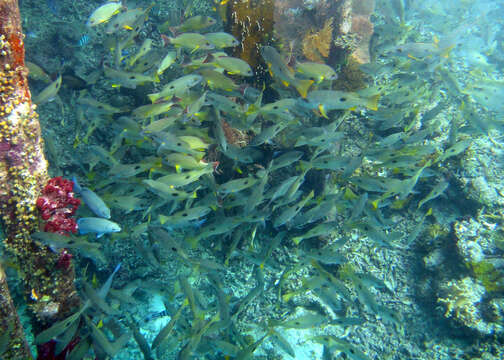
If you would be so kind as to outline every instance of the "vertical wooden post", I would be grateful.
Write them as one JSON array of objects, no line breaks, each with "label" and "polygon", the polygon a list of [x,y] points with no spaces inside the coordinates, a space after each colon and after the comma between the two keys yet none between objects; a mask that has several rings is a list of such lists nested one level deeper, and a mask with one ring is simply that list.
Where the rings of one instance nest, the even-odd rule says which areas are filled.
[{"label": "vertical wooden post", "polygon": [[3,269],[0,264],[0,358],[7,360],[14,359],[25,359],[29,360],[33,358],[25,339],[23,329],[18,316],[16,309],[10,296],[5,274]]},{"label": "vertical wooden post", "polygon": [[[24,63],[24,36],[22,32],[19,9],[17,0],[0,0],[0,214],[5,235],[4,246],[10,253],[14,255],[24,281],[26,298],[33,315],[33,324],[36,331],[49,326],[54,322],[67,316],[79,305],[79,299],[74,286],[74,271],[72,266],[67,270],[57,269],[58,254],[53,253],[47,248],[38,246],[30,239],[30,234],[38,230],[39,224],[36,202],[41,190],[48,180],[47,163],[43,151],[43,145],[36,107],[32,102],[27,79],[27,69]],[[6,359],[30,359],[26,352],[16,357],[2,357]],[[0,287],[1,295],[9,296],[7,287]],[[0,318],[1,329],[5,329],[5,318]],[[6,315],[0,311],[0,316]]]}]

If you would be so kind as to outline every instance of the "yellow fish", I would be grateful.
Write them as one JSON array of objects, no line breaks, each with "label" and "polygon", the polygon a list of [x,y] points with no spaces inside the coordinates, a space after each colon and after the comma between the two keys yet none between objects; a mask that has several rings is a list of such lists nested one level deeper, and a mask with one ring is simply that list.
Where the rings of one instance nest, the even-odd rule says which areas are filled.
[{"label": "yellow fish", "polygon": [[33,98],[33,102],[39,105],[47,101],[50,101],[54,99],[54,98],[57,94],[61,86],[62,80],[61,74],[60,76],[59,74],[58,78],[41,91],[38,95]]},{"label": "yellow fish", "polygon": [[31,292],[31,299],[35,301],[37,301],[39,298],[38,294],[36,293],[35,289],[32,289]]},{"label": "yellow fish", "polygon": [[122,8],[121,2],[108,2],[94,10],[90,16],[86,24],[89,27],[93,27],[106,22],[113,16],[119,13]]}]

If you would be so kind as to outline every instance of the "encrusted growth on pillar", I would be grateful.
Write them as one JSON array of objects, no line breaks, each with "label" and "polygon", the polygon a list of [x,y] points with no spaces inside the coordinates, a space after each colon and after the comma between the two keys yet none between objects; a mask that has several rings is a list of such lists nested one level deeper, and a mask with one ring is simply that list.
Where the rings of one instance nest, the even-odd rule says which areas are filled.
[{"label": "encrusted growth on pillar", "polygon": [[43,143],[37,114],[35,110],[36,106],[32,104],[27,81],[27,69],[24,64],[24,47],[17,0],[0,0],[0,187],[0,213],[6,235],[4,245],[7,250],[14,254],[21,270],[25,286],[26,297],[35,316],[35,329],[47,326],[66,316],[78,305],[79,301],[73,282],[74,278],[73,268],[63,269],[57,267],[59,255],[51,252],[48,248],[38,246],[30,239],[30,234],[39,229],[38,213],[36,202],[41,190],[48,181],[47,164],[43,152]]}]

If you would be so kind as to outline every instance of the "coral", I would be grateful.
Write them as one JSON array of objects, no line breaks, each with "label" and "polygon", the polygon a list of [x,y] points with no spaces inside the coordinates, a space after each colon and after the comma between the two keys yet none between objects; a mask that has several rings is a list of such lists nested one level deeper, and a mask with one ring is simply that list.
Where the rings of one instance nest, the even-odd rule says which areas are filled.
[{"label": "coral", "polygon": [[502,327],[496,325],[496,324],[485,321],[482,315],[480,307],[486,292],[485,287],[470,277],[466,277],[460,280],[454,280],[448,281],[440,285],[441,294],[437,301],[445,305],[446,309],[444,316],[448,318],[454,319],[457,323],[477,331],[483,334],[490,334],[496,331],[502,331]]},{"label": "coral", "polygon": [[473,273],[475,278],[481,282],[485,288],[487,292],[495,292],[504,290],[504,284],[498,282],[501,281],[502,275],[495,267],[493,264],[487,261],[482,261],[478,262],[474,262],[470,263],[470,267]]},{"label": "coral", "polygon": [[222,123],[222,127],[224,131],[225,136],[228,143],[240,147],[244,147],[246,146],[250,143],[251,137],[244,132],[243,132],[230,126],[229,123],[223,120]]},{"label": "coral", "polygon": [[302,42],[302,47],[304,56],[308,59],[312,61],[323,61],[323,58],[327,58],[329,56],[329,52],[331,48],[333,35],[333,17],[325,21],[323,28],[317,32],[312,32],[305,35]]},{"label": "coral", "polygon": [[38,355],[37,360],[66,360],[67,356],[71,351],[80,341],[80,337],[76,337],[57,355],[55,355],[56,343],[57,343],[54,339],[38,347]]},{"label": "coral", "polygon": [[461,189],[468,198],[488,208],[501,208],[504,206],[503,187],[504,171],[498,162],[494,161],[496,156],[500,156],[504,153],[503,149],[497,147],[485,137],[474,139],[474,144],[465,153],[461,160],[461,166],[465,169],[464,173],[460,174],[460,180],[464,185]]},{"label": "coral", "polygon": [[430,270],[434,270],[443,264],[444,261],[446,260],[441,249],[434,249],[434,250],[424,257],[423,259],[426,269]]},{"label": "coral", "polygon": [[475,325],[480,319],[480,315],[476,305],[481,302],[482,298],[485,293],[484,287],[480,284],[476,282],[471,277],[467,277],[461,280],[452,280],[442,284],[441,288],[445,298],[438,298],[438,302],[445,304],[446,310],[444,316],[447,317],[454,317],[465,325],[471,327]]},{"label": "coral", "polygon": [[72,217],[80,204],[80,199],[74,198],[73,187],[73,182],[59,177],[57,177],[50,180],[42,191],[42,195],[38,198],[36,204],[41,213],[42,219],[47,221],[43,231],[59,233],[64,235],[68,232],[75,233],[77,230],[77,224]]},{"label": "coral", "polygon": [[274,0],[268,0],[258,1],[250,0],[243,1],[231,1],[228,3],[227,16],[227,30],[233,34],[241,43],[241,46],[236,47],[233,55],[241,58],[254,68],[258,68],[262,63],[262,59],[259,52],[259,47],[270,42],[273,35],[274,15]]},{"label": "coral", "polygon": [[430,239],[434,239],[441,238],[445,237],[449,235],[449,229],[448,229],[441,224],[437,223],[436,223],[429,225],[427,228],[427,233]]},{"label": "coral", "polygon": [[351,57],[346,65],[342,67],[338,75],[338,79],[334,81],[334,88],[346,91],[354,91],[362,89],[366,87],[366,84],[364,80],[364,73],[360,70],[358,62]]},{"label": "coral", "polygon": [[356,36],[356,41],[355,50],[351,55],[357,62],[362,63],[370,63],[370,58],[369,45],[374,29],[373,25],[368,16],[360,15],[356,15],[358,16],[353,16],[352,20],[351,33]]},{"label": "coral", "polygon": [[65,249],[63,249],[60,253],[60,255],[57,263],[57,267],[64,270],[68,270],[71,264],[72,254],[70,253]]},{"label": "coral", "polygon": [[335,41],[336,48],[342,53],[350,56],[355,61],[361,64],[369,62],[370,60],[369,44],[374,30],[370,17],[374,10],[375,4],[374,0],[342,0],[339,10],[339,16],[337,30],[337,37]]},{"label": "coral", "polygon": [[453,226],[454,233],[457,240],[456,244],[458,252],[462,257],[465,264],[467,265],[479,263],[486,260],[487,256],[495,253],[496,249],[484,226],[475,219],[471,218],[472,219],[455,222]]}]

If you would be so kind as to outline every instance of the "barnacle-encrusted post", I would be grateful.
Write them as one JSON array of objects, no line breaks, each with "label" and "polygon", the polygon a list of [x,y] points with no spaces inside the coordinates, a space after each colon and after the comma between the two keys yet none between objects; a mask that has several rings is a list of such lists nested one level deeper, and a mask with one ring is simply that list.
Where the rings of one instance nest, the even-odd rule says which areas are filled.
[{"label": "barnacle-encrusted post", "polygon": [[41,189],[48,181],[47,164],[43,152],[43,144],[38,117],[32,104],[27,79],[27,70],[24,63],[24,45],[18,4],[17,0],[0,0],[0,212],[6,237],[4,241],[5,248],[13,254],[20,267],[25,285],[25,291],[30,307],[34,314],[35,330],[47,326],[53,322],[66,316],[80,303],[75,289],[73,268],[63,271],[56,268],[58,254],[51,253],[49,249],[36,246],[30,237],[31,233],[38,229],[38,217],[36,202]]},{"label": "barnacle-encrusted post", "polygon": [[9,292],[5,273],[0,263],[0,355],[2,359],[32,359],[32,355],[24,337],[24,332]]}]

